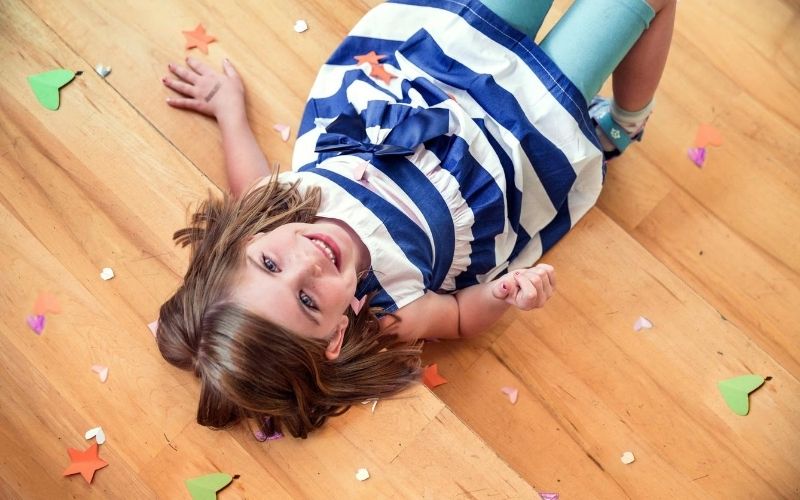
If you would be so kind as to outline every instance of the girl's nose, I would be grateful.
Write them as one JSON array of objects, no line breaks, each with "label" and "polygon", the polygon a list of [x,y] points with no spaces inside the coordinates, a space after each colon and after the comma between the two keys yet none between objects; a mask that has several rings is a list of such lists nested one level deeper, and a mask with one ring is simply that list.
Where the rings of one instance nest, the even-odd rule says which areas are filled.
[{"label": "girl's nose", "polygon": [[321,266],[317,263],[312,263],[310,267],[310,272],[313,277],[317,277],[321,275],[322,271],[322,270]]}]

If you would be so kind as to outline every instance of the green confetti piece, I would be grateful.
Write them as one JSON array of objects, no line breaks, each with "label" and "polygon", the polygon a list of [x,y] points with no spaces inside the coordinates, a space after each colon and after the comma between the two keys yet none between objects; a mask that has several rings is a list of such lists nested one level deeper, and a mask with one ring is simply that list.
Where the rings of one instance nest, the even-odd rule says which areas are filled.
[{"label": "green confetti piece", "polygon": [[765,380],[761,375],[745,375],[721,381],[718,384],[719,389],[725,401],[734,413],[743,416],[747,415],[749,411],[749,394],[761,386]]},{"label": "green confetti piece", "polygon": [[46,108],[52,110],[57,110],[59,106],[59,89],[70,82],[77,75],[73,72],[65,69],[57,69],[50,71],[28,76],[28,81],[38,101]]},{"label": "green confetti piece", "polygon": [[231,475],[224,473],[213,473],[207,475],[185,480],[187,487],[193,500],[216,500],[218,491],[230,484],[233,479]]}]

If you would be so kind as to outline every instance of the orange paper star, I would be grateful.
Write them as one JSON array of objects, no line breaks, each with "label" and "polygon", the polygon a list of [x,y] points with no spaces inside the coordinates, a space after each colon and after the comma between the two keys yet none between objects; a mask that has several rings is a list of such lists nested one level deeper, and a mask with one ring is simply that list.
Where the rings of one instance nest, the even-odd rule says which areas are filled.
[{"label": "orange paper star", "polygon": [[372,64],[372,70],[370,76],[374,77],[383,81],[384,83],[389,84],[392,79],[397,77],[389,73],[384,69],[384,65],[380,64]]},{"label": "orange paper star", "polygon": [[448,381],[438,374],[438,367],[436,363],[424,367],[422,376],[423,382],[428,388],[432,389],[440,385],[447,383]]},{"label": "orange paper star", "polygon": [[80,451],[73,448],[68,448],[68,452],[71,462],[70,466],[64,471],[63,475],[66,476],[79,473],[83,476],[87,483],[91,483],[95,471],[101,469],[109,464],[98,457],[98,446],[96,442],[84,451]]},{"label": "orange paper star", "polygon": [[354,57],[359,65],[368,62],[372,65],[376,65],[379,64],[380,60],[384,59],[387,55],[379,55],[374,51],[370,51],[368,54],[358,55]]},{"label": "orange paper star", "polygon": [[186,49],[197,48],[205,54],[208,54],[208,44],[213,42],[217,39],[213,36],[206,34],[205,28],[202,24],[198,24],[194,30],[190,31],[182,31],[186,39]]}]

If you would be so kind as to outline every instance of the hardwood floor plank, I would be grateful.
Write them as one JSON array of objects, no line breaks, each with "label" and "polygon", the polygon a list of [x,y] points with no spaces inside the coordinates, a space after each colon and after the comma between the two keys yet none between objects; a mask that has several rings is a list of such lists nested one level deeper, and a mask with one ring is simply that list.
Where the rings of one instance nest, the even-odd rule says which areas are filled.
[{"label": "hardwood floor plank", "polygon": [[654,255],[715,307],[722,315],[747,334],[796,378],[800,379],[800,329],[792,326],[800,323],[800,280],[795,273],[738,236],[682,191],[676,190],[659,205],[632,233]]},{"label": "hardwood floor plank", "polygon": [[[598,484],[602,499],[621,493],[634,498],[661,498],[679,495],[700,498],[791,497],[800,487],[796,457],[800,401],[800,382],[750,339],[747,333],[721,318],[718,313],[598,211],[594,209],[546,259],[559,270],[559,293],[546,308],[533,314],[511,313],[517,319],[478,361],[462,372],[453,360],[461,345],[426,357],[443,365],[442,373],[452,382],[435,390],[439,396],[534,486],[552,488],[553,469],[560,471],[561,490],[580,497],[592,495]],[[753,372],[774,378],[750,397],[752,408],[747,418],[734,415],[724,404],[715,386],[719,380]],[[501,401],[500,385],[517,383],[527,403],[510,407]],[[638,315],[649,317],[656,327],[636,333],[631,326]],[[618,460],[624,450],[632,450],[638,459],[629,467]],[[605,478],[580,479],[591,468]],[[498,404],[486,404],[486,394],[494,394]],[[543,447],[560,448],[555,453],[539,451]],[[533,455],[547,459],[531,459],[530,449],[541,452]],[[531,420],[541,421],[530,433]]]}]

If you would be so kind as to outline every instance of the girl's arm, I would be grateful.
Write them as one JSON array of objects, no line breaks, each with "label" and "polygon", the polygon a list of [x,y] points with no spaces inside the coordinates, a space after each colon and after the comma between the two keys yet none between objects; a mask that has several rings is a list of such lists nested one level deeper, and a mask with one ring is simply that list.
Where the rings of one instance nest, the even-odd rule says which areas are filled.
[{"label": "girl's arm", "polygon": [[[555,272],[552,266],[540,264],[531,268],[512,272],[492,282],[471,286],[452,295],[444,295],[429,292],[419,299],[397,311],[396,315],[400,320],[395,326],[393,331],[402,339],[410,341],[421,338],[468,338],[482,333],[494,324],[510,305],[526,310],[542,307],[555,291]],[[392,319],[388,317],[381,321],[385,326],[392,325]]]},{"label": "girl's arm", "polygon": [[245,193],[258,179],[270,175],[271,171],[268,161],[256,140],[246,116],[244,87],[241,78],[227,59],[223,59],[223,74],[219,74],[210,67],[196,59],[190,57],[186,59],[187,67],[169,63],[169,69],[178,79],[165,78],[161,79],[167,87],[179,93],[182,97],[169,97],[166,102],[175,108],[188,109],[215,118],[221,130],[227,175],[230,191],[237,197]]}]

